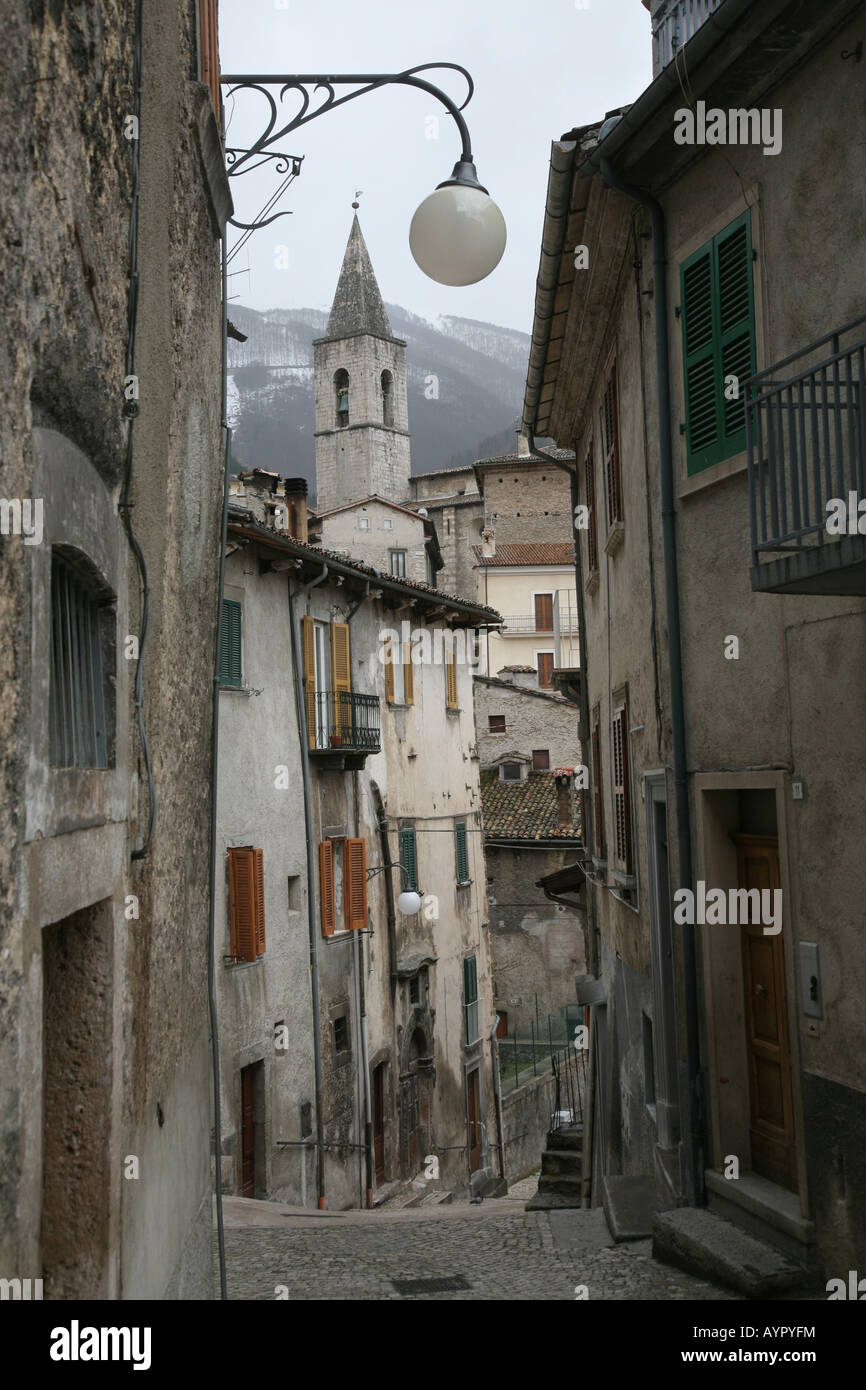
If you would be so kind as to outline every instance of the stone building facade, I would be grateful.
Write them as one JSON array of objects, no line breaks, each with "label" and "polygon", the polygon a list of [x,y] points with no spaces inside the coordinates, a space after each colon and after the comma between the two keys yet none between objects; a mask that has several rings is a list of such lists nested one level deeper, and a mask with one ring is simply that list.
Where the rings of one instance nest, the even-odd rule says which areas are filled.
[{"label": "stone building facade", "polygon": [[[373,1205],[414,1181],[420,1191],[486,1190],[499,1175],[490,1036],[494,1021],[478,761],[475,755],[471,668],[457,661],[449,674],[441,660],[393,665],[384,640],[408,615],[414,632],[456,633],[496,620],[495,614],[411,580],[383,575],[372,566],[297,540],[261,520],[260,481],[246,476],[232,495],[226,582],[227,630],[235,634],[222,671],[216,967],[220,1000],[223,1107],[222,1181],[225,1190],[338,1209]],[[247,864],[259,853],[263,935],[245,939],[237,911]],[[406,916],[400,909],[401,890],[419,890],[421,907]]]},{"label": "stone building facade", "polygon": [[[222,458],[219,382],[222,329],[219,236],[230,202],[220,151],[218,86],[199,81],[199,7],[166,0],[146,4],[140,34],[133,1],[84,7],[33,6],[13,1],[5,14],[6,76],[0,98],[6,134],[0,154],[3,234],[0,440],[2,672],[0,787],[2,1172],[0,1176],[0,1274],[43,1278],[47,1298],[202,1298],[211,1295],[207,966],[211,713]],[[41,506],[40,534],[27,537],[6,524],[20,498]],[[128,291],[131,221],[138,211],[138,316],[130,319]],[[140,44],[141,106],[136,108],[134,73]],[[138,733],[137,674],[147,743]],[[143,594],[150,613],[145,641]]]},{"label": "stone building facade", "polygon": [[[649,1181],[660,1207],[703,1203],[831,1278],[862,1265],[866,1246],[866,1088],[861,933],[866,815],[863,784],[848,771],[851,714],[863,685],[863,537],[831,539],[824,510],[838,479],[855,479],[860,438],[851,403],[863,387],[863,131],[851,125],[857,70],[843,58],[859,39],[863,7],[837,1],[808,12],[794,4],[755,7],[725,0],[682,49],[694,98],[731,113],[766,110],[785,120],[783,148],[769,155],[748,137],[729,150],[673,138],[684,102],[665,69],[630,108],[553,144],[544,233],[561,226],[562,256],[540,275],[523,424],[575,449],[579,495],[591,518],[579,544],[586,616],[583,666],[593,829],[589,845],[592,1037],[595,1060],[593,1202],[613,1200],[611,1182]],[[781,896],[781,922],[683,918],[700,888],[725,895],[758,887]],[[809,185],[812,214],[791,237],[791,190]],[[593,272],[575,274],[573,247],[583,245]],[[761,429],[750,455],[747,424]]]}]

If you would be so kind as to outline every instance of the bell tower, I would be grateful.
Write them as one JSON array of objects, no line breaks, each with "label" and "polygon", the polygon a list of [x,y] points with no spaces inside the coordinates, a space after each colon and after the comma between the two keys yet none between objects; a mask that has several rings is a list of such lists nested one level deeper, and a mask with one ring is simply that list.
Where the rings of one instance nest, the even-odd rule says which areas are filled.
[{"label": "bell tower", "polygon": [[410,453],[407,400],[405,342],[394,337],[356,214],[350,233],[325,335],[314,341],[315,420],[317,508],[319,512],[375,494],[396,502],[404,502],[409,493]]}]

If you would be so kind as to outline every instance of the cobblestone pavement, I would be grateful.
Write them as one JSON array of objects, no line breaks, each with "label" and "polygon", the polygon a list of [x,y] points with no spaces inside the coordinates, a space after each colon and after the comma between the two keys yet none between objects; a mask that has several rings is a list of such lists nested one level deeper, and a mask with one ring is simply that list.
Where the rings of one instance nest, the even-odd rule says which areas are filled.
[{"label": "cobblestone pavement", "polygon": [[[224,1198],[229,1299],[274,1300],[284,1285],[290,1300],[575,1300],[577,1286],[585,1286],[588,1300],[726,1300],[737,1296],[652,1259],[650,1240],[615,1245],[609,1235],[602,1211],[525,1212],[524,1205],[530,1190],[516,1198],[513,1191],[507,1198],[487,1200],[479,1206],[461,1204],[394,1211],[320,1213],[246,1199]],[[427,1288],[398,1291],[393,1281],[438,1279],[459,1277],[463,1286],[446,1290]]]}]

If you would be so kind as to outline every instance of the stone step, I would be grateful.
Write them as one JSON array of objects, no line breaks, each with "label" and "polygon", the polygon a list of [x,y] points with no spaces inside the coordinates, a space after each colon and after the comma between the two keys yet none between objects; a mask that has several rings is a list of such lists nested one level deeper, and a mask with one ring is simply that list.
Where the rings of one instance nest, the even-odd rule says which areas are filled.
[{"label": "stone step", "polygon": [[582,1164],[583,1156],[581,1151],[573,1149],[562,1150],[546,1149],[542,1155],[542,1177],[549,1175],[555,1176],[560,1174],[569,1176],[582,1174]]},{"label": "stone step", "polygon": [[768,1298],[806,1283],[806,1272],[774,1247],[758,1240],[730,1222],[704,1208],[683,1207],[656,1215],[653,1228],[653,1256],[701,1277],[727,1286],[749,1298]]},{"label": "stone step", "polygon": [[737,1179],[726,1179],[716,1170],[706,1170],[705,1177],[709,1209],[760,1240],[777,1247],[795,1263],[814,1270],[818,1263],[814,1224],[801,1216],[799,1196],[750,1171],[743,1172]]},{"label": "stone step", "polygon": [[558,1151],[570,1149],[582,1151],[583,1147],[583,1125],[579,1124],[548,1132],[546,1139],[546,1148]]},{"label": "stone step", "polygon": [[526,1204],[525,1211],[545,1210],[579,1209],[582,1205],[582,1195],[580,1189],[576,1187],[563,1194],[538,1191]]},{"label": "stone step", "polygon": [[604,1175],[602,1181],[602,1203],[610,1232],[616,1242],[649,1238],[653,1232],[653,1222],[658,1206],[656,1184],[652,1177],[641,1175]]},{"label": "stone step", "polygon": [[582,1174],[562,1175],[546,1175],[542,1174],[539,1180],[538,1192],[549,1195],[557,1195],[570,1196],[576,1193],[580,1198],[583,1188]]},{"label": "stone step", "polygon": [[423,1195],[420,1204],[422,1207],[446,1205],[452,1203],[453,1195],[451,1192],[443,1192],[439,1190],[432,1190]]}]

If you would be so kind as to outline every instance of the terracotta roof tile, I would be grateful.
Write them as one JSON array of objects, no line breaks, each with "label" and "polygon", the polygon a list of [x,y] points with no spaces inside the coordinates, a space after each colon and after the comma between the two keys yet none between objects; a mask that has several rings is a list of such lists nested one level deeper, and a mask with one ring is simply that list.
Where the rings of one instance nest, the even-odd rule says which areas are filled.
[{"label": "terracotta roof tile", "polygon": [[530,841],[549,839],[580,839],[582,834],[580,811],[580,799],[576,792],[572,792],[573,819],[570,827],[559,827],[555,775],[554,771],[530,771],[524,780],[516,782],[500,781],[497,770],[487,770],[480,773],[485,832],[487,837],[524,839]]},{"label": "terracotta roof tile", "polygon": [[509,543],[497,545],[495,555],[484,557],[480,546],[472,546],[477,562],[486,567],[545,565],[566,565],[574,562],[574,551],[571,542],[547,542],[543,543]]}]

